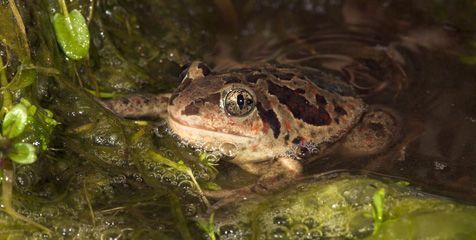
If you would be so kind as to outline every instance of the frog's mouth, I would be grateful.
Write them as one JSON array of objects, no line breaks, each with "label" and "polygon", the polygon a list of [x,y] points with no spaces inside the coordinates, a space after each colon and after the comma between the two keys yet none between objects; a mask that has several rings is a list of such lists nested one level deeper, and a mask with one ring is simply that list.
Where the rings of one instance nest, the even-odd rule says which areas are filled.
[{"label": "frog's mouth", "polygon": [[206,143],[212,143],[218,145],[224,142],[232,142],[238,144],[249,144],[253,137],[234,133],[229,133],[219,132],[214,130],[201,127],[197,126],[190,125],[176,118],[175,118],[171,113],[168,118],[168,122],[169,126],[172,130],[177,135],[184,140],[193,144],[197,144],[198,145]]}]

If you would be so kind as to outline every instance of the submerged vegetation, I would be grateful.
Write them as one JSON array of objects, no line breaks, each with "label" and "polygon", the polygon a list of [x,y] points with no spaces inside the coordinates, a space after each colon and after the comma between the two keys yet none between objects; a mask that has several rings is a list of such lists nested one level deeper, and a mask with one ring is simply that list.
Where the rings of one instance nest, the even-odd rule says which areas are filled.
[{"label": "submerged vegetation", "polygon": [[[167,4],[156,1],[127,1],[123,7],[117,1],[76,1],[66,6],[65,1],[3,1],[0,5],[0,39],[2,108],[0,113],[3,120],[2,137],[2,191],[3,209],[8,215],[2,216],[0,238],[23,236],[41,238],[55,236],[105,239],[111,237],[142,238],[146,236],[160,236],[164,239],[192,239],[198,229],[185,216],[192,216],[205,209],[203,203],[209,202],[194,190],[200,189],[199,182],[210,181],[216,172],[209,172],[207,165],[187,164],[183,162],[195,159],[197,155],[192,152],[182,162],[169,160],[162,155],[177,159],[169,153],[176,145],[174,138],[165,143],[155,143],[153,136],[155,127],[150,124],[123,120],[104,110],[94,99],[93,95],[103,95],[108,92],[117,95],[135,91],[158,92],[176,85],[175,78],[180,67],[208,43],[208,35],[192,28],[198,22],[190,20],[176,21],[179,15],[187,17],[186,7],[179,3]],[[146,30],[141,28],[142,21],[154,16],[149,15],[140,20],[135,16],[144,9],[153,10],[165,18],[153,29]],[[155,33],[156,39],[147,39],[142,36],[144,30]],[[200,16],[201,9],[197,8],[196,15]],[[154,151],[154,158],[148,155]]]},{"label": "submerged vegetation", "polygon": [[[212,190],[221,188],[215,181],[219,173],[215,166],[218,156],[186,148],[167,132],[163,122],[145,122],[120,119],[97,104],[96,97],[112,97],[134,92],[156,93],[170,90],[178,84],[177,77],[182,65],[211,51],[216,29],[209,27],[217,16],[231,16],[225,21],[237,28],[236,14],[230,1],[214,1],[215,6],[207,1],[115,0],[59,1],[47,0],[23,1],[0,0],[0,73],[1,109],[0,163],[2,179],[2,211],[0,215],[0,239],[28,238],[41,239],[55,238],[102,239],[217,239],[216,234],[222,239],[244,236],[287,236],[292,233],[304,239],[317,239],[326,236],[381,238],[392,237],[411,225],[414,230],[409,237],[431,236],[432,232],[422,233],[425,219],[450,219],[455,221],[439,232],[465,234],[474,229],[476,212],[473,208],[418,194],[405,186],[364,178],[339,179],[291,190],[291,201],[272,200],[240,206],[234,223],[227,223],[231,218],[205,214],[210,204],[202,189]],[[283,211],[299,221],[276,217],[276,212]],[[261,228],[262,221],[275,223],[275,229]],[[464,220],[466,224],[456,225]],[[277,211],[267,211],[270,207]],[[447,208],[455,211],[442,211]]]},{"label": "submerged vegetation", "polygon": [[402,186],[393,180],[379,177],[380,180],[366,176],[354,176],[346,174],[331,174],[317,177],[274,196],[255,200],[251,200],[236,204],[228,211],[217,213],[216,218],[218,223],[216,227],[219,231],[221,239],[330,239],[334,238],[351,239],[470,239],[476,234],[476,207],[457,204],[448,200],[424,194],[412,187]]}]

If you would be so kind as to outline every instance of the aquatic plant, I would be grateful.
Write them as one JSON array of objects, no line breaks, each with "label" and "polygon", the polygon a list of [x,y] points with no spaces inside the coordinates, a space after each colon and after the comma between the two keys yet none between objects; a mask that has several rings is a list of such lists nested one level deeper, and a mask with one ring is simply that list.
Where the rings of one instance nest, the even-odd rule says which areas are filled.
[{"label": "aquatic plant", "polygon": [[372,209],[372,213],[374,224],[373,228],[374,228],[373,232],[374,234],[379,231],[381,225],[383,221],[384,207],[385,188],[380,188],[375,192],[373,196]]},{"label": "aquatic plant", "polygon": [[62,13],[56,13],[53,18],[53,24],[57,40],[66,55],[70,58],[75,60],[79,60],[84,58],[88,56],[89,52],[90,38],[88,27],[85,19],[81,13],[75,9],[70,12],[68,10],[66,4],[64,0],[59,0],[58,2],[62,9]]}]

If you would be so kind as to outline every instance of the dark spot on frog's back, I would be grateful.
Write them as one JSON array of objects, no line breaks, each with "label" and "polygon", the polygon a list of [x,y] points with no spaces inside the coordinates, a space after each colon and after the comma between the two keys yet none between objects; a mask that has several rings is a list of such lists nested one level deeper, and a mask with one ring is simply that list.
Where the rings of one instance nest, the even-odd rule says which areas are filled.
[{"label": "dark spot on frog's back", "polygon": [[124,105],[128,105],[130,102],[130,101],[127,97],[123,97],[122,99],[121,97],[121,101]]},{"label": "dark spot on frog's back", "polygon": [[334,108],[335,112],[339,114],[340,115],[347,115],[347,111],[343,108],[341,106],[337,106],[337,104]]},{"label": "dark spot on frog's back", "polygon": [[278,138],[280,131],[281,125],[278,119],[276,114],[272,109],[268,110],[265,110],[261,104],[262,103],[259,103],[255,106],[257,106],[258,113],[264,124],[266,124],[272,129],[274,138]]},{"label": "dark spot on frog's back", "polygon": [[276,96],[281,104],[285,105],[295,118],[300,119],[307,123],[312,125],[319,126],[327,125],[331,124],[331,118],[328,112],[322,107],[317,107],[310,104],[305,97],[301,95],[303,89],[293,90],[285,86],[281,86],[274,83],[268,80],[268,87],[269,93]]},{"label": "dark spot on frog's back", "polygon": [[284,138],[284,139],[286,143],[287,144],[289,140],[290,137],[289,134],[286,134]]},{"label": "dark spot on frog's back", "polygon": [[222,79],[226,82],[225,83],[229,84],[230,83],[241,83],[241,80],[239,78],[231,76],[227,76]]},{"label": "dark spot on frog's back", "polygon": [[259,74],[251,74],[246,76],[245,80],[250,83],[255,83],[260,79],[266,79],[267,75],[265,74],[261,74],[257,73]]},{"label": "dark spot on frog's back", "polygon": [[192,103],[188,105],[187,105],[182,112],[183,115],[187,115],[188,116],[193,115],[197,115],[199,112],[199,108],[196,103]]},{"label": "dark spot on frog's back", "polygon": [[183,111],[182,110],[182,114],[189,116],[192,115],[197,115],[199,112],[201,106],[202,108],[205,103],[210,103],[215,105],[219,105],[220,101],[220,93],[215,93],[203,98],[199,98],[194,101],[185,107]]},{"label": "dark spot on frog's back", "polygon": [[327,101],[326,98],[318,94],[316,94],[316,102],[319,106],[323,106],[327,105]]},{"label": "dark spot on frog's back", "polygon": [[273,71],[272,74],[276,77],[282,80],[291,80],[294,76],[294,74],[292,73],[287,73],[279,71]]},{"label": "dark spot on frog's back", "polygon": [[203,99],[204,102],[213,103],[211,104],[219,105],[220,103],[220,93],[216,93],[212,94],[204,98]]}]

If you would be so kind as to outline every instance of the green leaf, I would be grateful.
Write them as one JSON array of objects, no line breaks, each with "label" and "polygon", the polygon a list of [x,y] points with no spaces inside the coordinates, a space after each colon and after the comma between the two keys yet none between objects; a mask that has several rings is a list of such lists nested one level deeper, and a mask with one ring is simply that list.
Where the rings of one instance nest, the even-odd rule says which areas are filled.
[{"label": "green leaf", "polygon": [[396,184],[402,187],[406,187],[410,186],[410,182],[406,181],[402,181],[404,180],[396,182]]},{"label": "green leaf", "polygon": [[17,104],[6,114],[2,125],[2,131],[4,136],[10,139],[11,139],[19,135],[24,131],[27,121],[27,110],[25,106],[21,104]]},{"label": "green leaf", "polygon": [[165,157],[158,153],[151,150],[148,151],[150,157],[154,160],[158,162],[168,166],[178,171],[183,172],[189,176],[199,192],[202,199],[207,206],[210,207],[210,204],[204,195],[202,190],[195,177],[193,174],[192,170],[188,166],[187,167],[183,161],[175,162]]},{"label": "green leaf", "polygon": [[58,123],[57,121],[53,119],[53,113],[46,109],[41,108],[31,104],[27,99],[21,99],[20,103],[27,108],[27,124],[19,142],[33,142],[40,143],[36,146],[42,151],[46,150],[52,133],[53,129]]},{"label": "green leaf", "polygon": [[21,66],[20,66],[17,71],[13,79],[13,80],[5,87],[13,91],[15,91],[26,87],[30,85],[35,81],[36,77],[36,71],[31,69],[26,69]]},{"label": "green leaf", "polygon": [[380,228],[383,221],[384,201],[385,195],[386,193],[384,188],[380,188],[373,194],[372,212],[374,223],[374,230],[373,232],[374,234],[379,231]]},{"label": "green leaf", "polygon": [[35,148],[32,144],[26,143],[17,143],[15,144],[14,144],[12,149],[10,153],[9,151],[8,157],[15,162],[21,164],[30,164],[36,161],[37,157],[36,155]]},{"label": "green leaf", "polygon": [[215,227],[214,226],[214,212],[212,212],[208,220],[208,222],[206,219],[202,218],[198,218],[196,224],[197,222],[197,226],[205,232],[210,240],[217,240],[216,235],[214,231]]},{"label": "green leaf", "polygon": [[217,190],[221,190],[221,187],[217,184],[213,182],[208,182],[206,186],[207,189],[215,191]]},{"label": "green leaf", "polygon": [[54,28],[58,42],[67,56],[72,59],[79,60],[87,56],[89,51],[90,39],[88,27],[84,18],[81,13],[77,10],[72,10],[67,17],[58,13],[56,13],[53,18],[53,22]]}]

